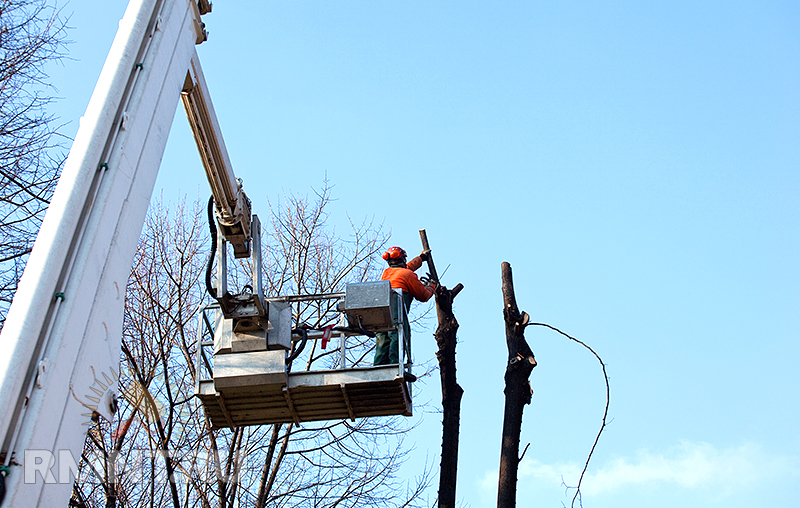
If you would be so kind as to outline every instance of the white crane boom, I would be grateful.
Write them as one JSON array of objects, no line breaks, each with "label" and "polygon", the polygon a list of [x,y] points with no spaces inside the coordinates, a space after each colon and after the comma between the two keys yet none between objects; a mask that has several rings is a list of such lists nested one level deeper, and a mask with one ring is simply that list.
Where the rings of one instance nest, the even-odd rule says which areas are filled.
[{"label": "white crane boom", "polygon": [[7,493],[2,506],[63,506],[69,499],[89,420],[95,412],[110,418],[114,413],[125,293],[129,272],[178,100],[182,93],[217,205],[220,222],[238,236],[230,240],[239,253],[250,244],[250,205],[232,171],[194,47],[207,37],[200,16],[211,9],[207,0],[131,0],[122,21],[82,121],[6,320],[0,340],[0,457],[11,469],[6,479]]},{"label": "white crane boom", "polygon": [[251,224],[251,210],[250,203],[243,191],[241,181],[237,180],[234,174],[210,98],[201,67],[194,60],[189,69],[181,96],[215,200],[218,220],[225,240],[231,243],[237,258],[250,257]]}]

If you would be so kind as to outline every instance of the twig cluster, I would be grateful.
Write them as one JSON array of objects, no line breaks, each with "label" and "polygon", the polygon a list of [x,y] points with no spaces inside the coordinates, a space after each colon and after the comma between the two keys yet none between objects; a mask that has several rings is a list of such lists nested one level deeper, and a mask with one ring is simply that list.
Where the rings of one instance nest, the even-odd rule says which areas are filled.
[{"label": "twig cluster", "polygon": [[0,0],[0,254],[0,326],[4,320],[56,184],[64,157],[63,147],[57,137],[58,127],[53,116],[47,113],[47,108],[54,100],[54,88],[47,83],[46,66],[63,58],[66,41],[66,19],[62,18],[59,11],[46,0]]}]

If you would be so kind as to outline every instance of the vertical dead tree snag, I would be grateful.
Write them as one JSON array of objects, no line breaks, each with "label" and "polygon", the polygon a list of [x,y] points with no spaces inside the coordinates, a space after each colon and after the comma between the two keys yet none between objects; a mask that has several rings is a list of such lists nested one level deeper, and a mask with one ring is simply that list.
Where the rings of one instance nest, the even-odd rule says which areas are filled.
[{"label": "vertical dead tree snag", "polygon": [[452,305],[455,297],[464,287],[459,283],[451,291],[439,284],[438,278],[430,251],[425,230],[419,230],[424,252],[428,253],[427,261],[430,276],[437,284],[435,298],[438,322],[438,326],[434,336],[438,345],[437,358],[439,365],[442,390],[443,430],[438,503],[439,508],[454,508],[456,504],[456,485],[460,416],[460,403],[464,391],[456,381],[456,333],[459,325],[453,313]]},{"label": "vertical dead tree snag", "polygon": [[515,297],[511,267],[508,262],[502,262],[502,288],[504,304],[504,315],[508,353],[508,361],[505,377],[505,404],[499,477],[498,508],[514,507],[516,502],[516,490],[521,426],[524,406],[530,403],[532,394],[528,379],[536,363],[533,352],[524,338],[524,329],[529,320],[528,314],[519,311]]},{"label": "vertical dead tree snag", "polygon": [[460,415],[460,406],[463,390],[456,380],[456,333],[458,324],[452,311],[452,302],[456,295],[463,287],[460,283],[452,291],[440,285],[436,291],[436,305],[439,324],[435,333],[438,349],[436,355],[439,363],[442,391],[443,425],[442,450],[440,471],[439,500],[438,507],[443,508],[454,508],[456,501],[456,486]]}]

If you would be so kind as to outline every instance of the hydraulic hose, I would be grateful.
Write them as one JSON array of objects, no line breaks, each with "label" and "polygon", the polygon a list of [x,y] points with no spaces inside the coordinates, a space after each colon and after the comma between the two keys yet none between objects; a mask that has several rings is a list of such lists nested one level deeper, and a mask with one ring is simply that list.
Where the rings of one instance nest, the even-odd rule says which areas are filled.
[{"label": "hydraulic hose", "polygon": [[375,332],[368,331],[364,328],[360,317],[357,317],[357,322],[358,326],[356,327],[348,326],[350,327],[337,327],[331,328],[335,331],[364,335],[373,338],[377,337],[376,336]]},{"label": "hydraulic hose", "polygon": [[0,468],[0,503],[1,505],[6,495],[6,491],[5,478],[8,473],[9,475],[9,467],[6,465],[2,465]]},{"label": "hydraulic hose", "polygon": [[206,267],[205,280],[207,291],[212,298],[216,300],[219,300],[216,289],[212,284],[211,278],[217,246],[217,229],[214,214],[214,199],[212,194],[208,201],[207,211],[209,227],[211,238],[211,249]]},{"label": "hydraulic hose", "polygon": [[301,327],[292,330],[292,334],[299,334],[303,337],[299,345],[296,349],[286,360],[286,365],[290,365],[302,352],[305,346],[308,339],[308,331],[305,327]]}]

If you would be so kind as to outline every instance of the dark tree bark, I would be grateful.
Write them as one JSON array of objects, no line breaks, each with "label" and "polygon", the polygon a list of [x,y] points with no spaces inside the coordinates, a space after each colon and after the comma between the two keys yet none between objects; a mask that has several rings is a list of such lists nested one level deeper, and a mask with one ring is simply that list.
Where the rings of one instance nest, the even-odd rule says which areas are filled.
[{"label": "dark tree bark", "polygon": [[524,406],[530,403],[532,394],[528,379],[536,363],[533,352],[524,338],[524,329],[529,320],[528,314],[524,312],[520,313],[515,297],[510,263],[502,262],[502,288],[504,303],[504,315],[508,353],[508,361],[505,377],[505,405],[499,477],[498,508],[507,508],[516,506],[516,492],[518,465],[520,460],[519,451],[520,433]]},{"label": "dark tree bark", "polygon": [[460,404],[463,393],[463,389],[457,384],[456,375],[456,334],[458,327],[458,323],[453,313],[452,304],[455,297],[464,287],[459,283],[452,291],[442,286],[437,287],[435,295],[437,314],[439,324],[435,333],[435,337],[439,349],[436,354],[439,364],[442,389],[443,423],[443,432],[438,507],[443,508],[454,508],[456,501],[456,485],[460,416]]}]

